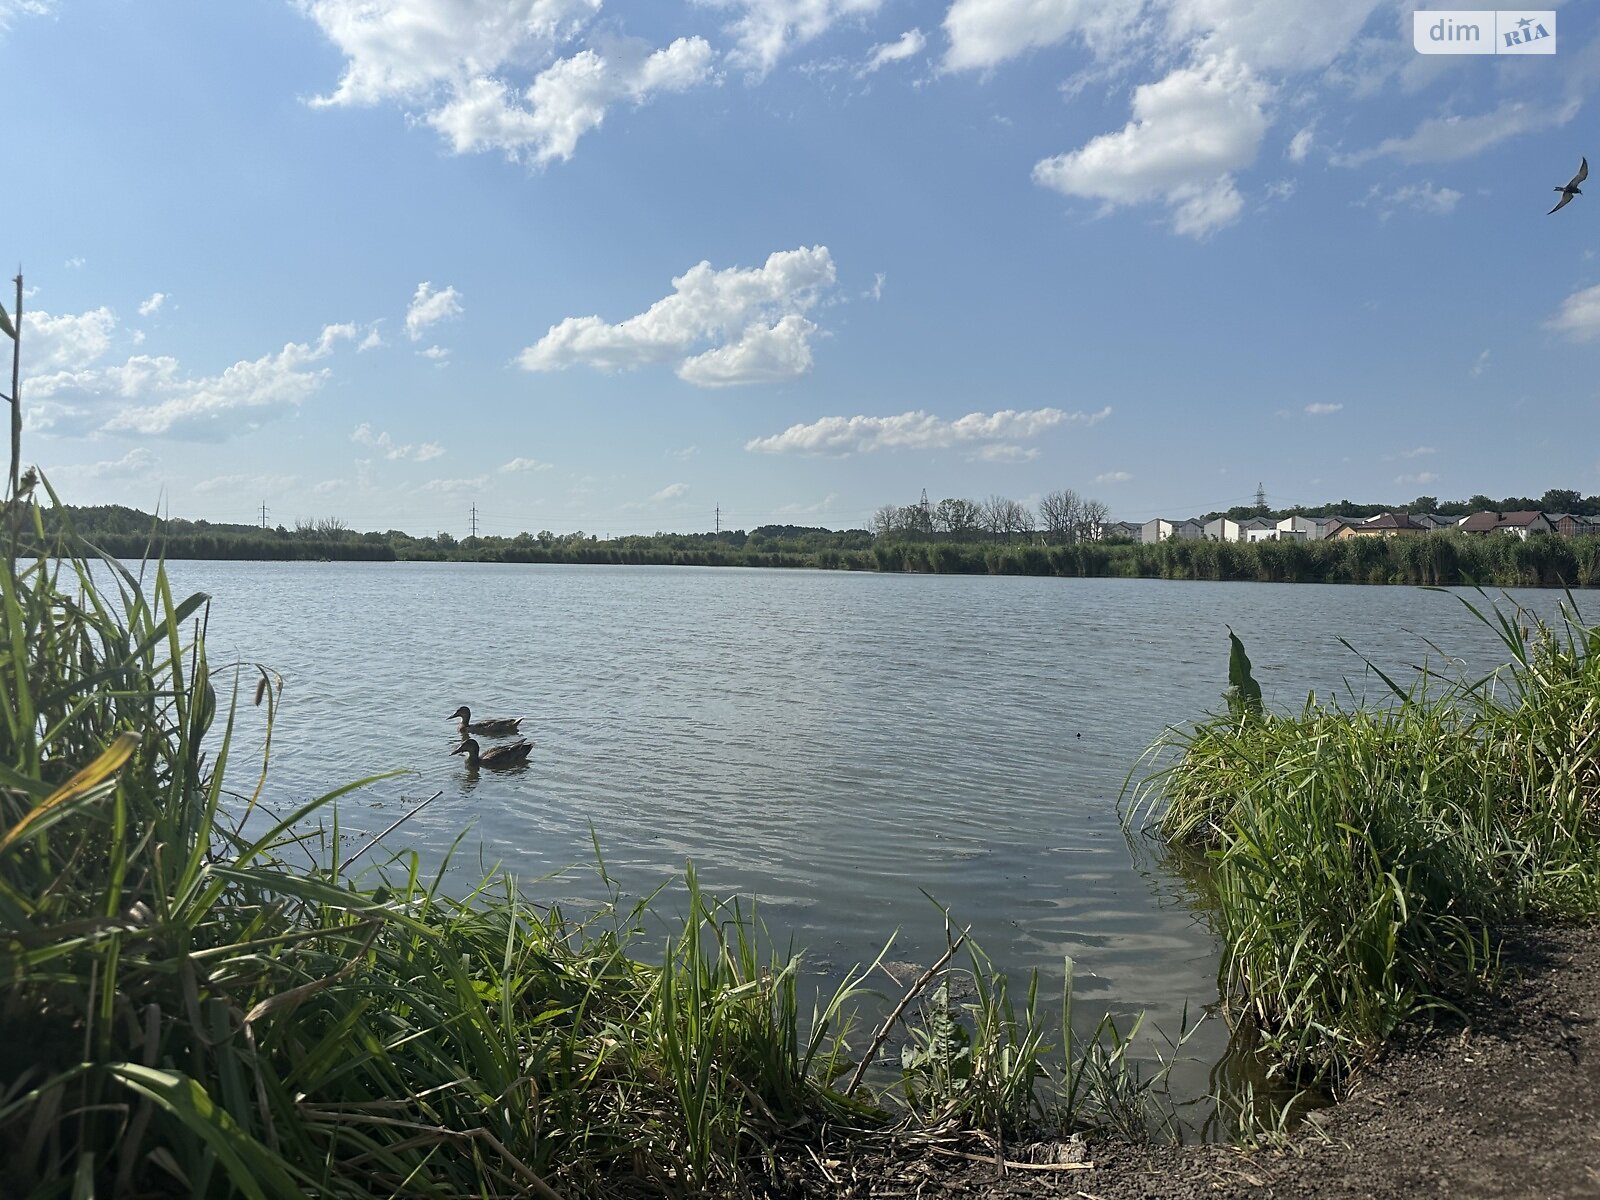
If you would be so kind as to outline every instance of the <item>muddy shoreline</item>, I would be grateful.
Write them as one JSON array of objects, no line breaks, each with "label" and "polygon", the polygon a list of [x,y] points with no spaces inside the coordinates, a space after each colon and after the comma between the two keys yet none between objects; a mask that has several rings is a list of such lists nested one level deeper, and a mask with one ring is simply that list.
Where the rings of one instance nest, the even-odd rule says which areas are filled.
[{"label": "muddy shoreline", "polygon": [[1090,1141],[1085,1153],[1093,1168],[1008,1168],[945,1152],[886,1155],[835,1150],[809,1164],[793,1164],[784,1194],[794,1197],[956,1197],[968,1200],[1063,1196],[1077,1200],[1189,1200],[1248,1197],[1258,1200],[1406,1200],[1433,1196],[1495,1200],[1525,1197],[1578,1200],[1600,1195],[1600,929],[1526,927],[1508,931],[1502,953],[1503,975],[1497,990],[1464,1004],[1465,1020],[1450,1014],[1399,1038],[1385,1058],[1365,1073],[1344,1102],[1314,1115],[1285,1147],[1248,1152],[1228,1146],[1134,1146],[1107,1140]]}]

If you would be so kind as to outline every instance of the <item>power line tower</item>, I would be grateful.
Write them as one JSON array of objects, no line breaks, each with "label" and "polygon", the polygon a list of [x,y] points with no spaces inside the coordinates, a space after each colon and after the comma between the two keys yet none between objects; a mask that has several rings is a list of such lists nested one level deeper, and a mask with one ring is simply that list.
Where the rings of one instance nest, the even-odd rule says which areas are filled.
[{"label": "power line tower", "polygon": [[478,517],[475,503],[471,507],[470,522],[470,537],[476,539],[477,535]]},{"label": "power line tower", "polygon": [[1258,487],[1255,494],[1255,504],[1258,509],[1266,510],[1267,506],[1267,497],[1264,488],[1264,483],[1258,481]]},{"label": "power line tower", "polygon": [[720,533],[720,502],[714,510],[714,532]]},{"label": "power line tower", "polygon": [[268,506],[263,502],[260,511],[260,522],[263,529],[268,527]]}]

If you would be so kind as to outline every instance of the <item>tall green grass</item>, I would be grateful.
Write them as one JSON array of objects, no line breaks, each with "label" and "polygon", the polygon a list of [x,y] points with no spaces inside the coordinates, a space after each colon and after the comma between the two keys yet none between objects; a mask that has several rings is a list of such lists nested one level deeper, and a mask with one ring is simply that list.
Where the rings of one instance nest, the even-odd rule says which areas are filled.
[{"label": "tall green grass", "polygon": [[969,1054],[955,1071],[916,1055],[856,1073],[857,1058],[923,1035],[934,1015],[863,1034],[866,970],[812,996],[798,955],[774,948],[751,909],[704,894],[690,869],[686,897],[666,946],[639,936],[647,910],[614,905],[577,917],[529,902],[509,881],[490,879],[466,896],[451,895],[414,855],[342,851],[334,803],[361,780],[271,816],[268,762],[231,763],[237,722],[271,722],[280,697],[271,672],[214,674],[205,649],[206,596],[177,597],[159,563],[142,579],[111,558],[88,558],[67,531],[50,533],[35,503],[9,507],[7,571],[0,578],[0,690],[0,1196],[162,1195],[288,1197],[601,1195],[623,1187],[671,1196],[756,1189],[780,1178],[786,1153],[831,1126],[875,1131],[1064,1129],[1092,1119],[1132,1126],[1146,1094],[1126,1077],[1122,1036],[1113,1028],[1079,1044],[1037,1011],[1035,978],[1021,1012],[979,951],[969,950],[974,1000],[938,1006],[940,1029],[962,1029]]},{"label": "tall green grass", "polygon": [[1520,610],[1501,611],[1462,601],[1498,634],[1509,658],[1506,666],[1480,679],[1446,680],[1425,671],[1408,689],[1387,678],[1392,703],[1355,709],[1310,699],[1296,715],[1277,715],[1263,709],[1242,644],[1234,637],[1228,711],[1160,742],[1153,755],[1176,754],[1142,782],[1132,812],[1172,844],[1204,851],[1208,905],[1223,943],[1220,990],[1231,1019],[1257,1036],[1263,1051],[1289,1073],[1337,1078],[1379,1049],[1401,1023],[1486,981],[1495,965],[1496,927],[1517,919],[1593,919],[1600,915],[1600,627],[1585,625],[1569,604],[1551,626]]}]

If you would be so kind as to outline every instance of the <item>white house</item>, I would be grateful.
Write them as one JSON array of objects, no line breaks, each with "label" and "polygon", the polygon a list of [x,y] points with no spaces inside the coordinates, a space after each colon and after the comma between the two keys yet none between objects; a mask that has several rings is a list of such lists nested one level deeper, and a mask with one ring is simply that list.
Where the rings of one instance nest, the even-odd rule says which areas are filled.
[{"label": "white house", "polygon": [[1218,541],[1241,541],[1240,523],[1225,517],[1220,517],[1205,523],[1203,529],[1204,537],[1209,540]]},{"label": "white house", "polygon": [[1196,520],[1173,521],[1168,519],[1156,518],[1142,524],[1139,540],[1143,543],[1151,544],[1162,542],[1173,536],[1186,540],[1199,540],[1205,536],[1205,527]]}]

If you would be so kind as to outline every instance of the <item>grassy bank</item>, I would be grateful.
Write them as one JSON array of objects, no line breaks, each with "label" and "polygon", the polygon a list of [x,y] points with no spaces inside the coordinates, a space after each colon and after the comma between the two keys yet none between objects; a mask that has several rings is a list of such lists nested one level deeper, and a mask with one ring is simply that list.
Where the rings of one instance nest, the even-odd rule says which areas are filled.
[{"label": "grassy bank", "polygon": [[1175,847],[1204,852],[1203,886],[1224,947],[1219,990],[1231,1017],[1289,1074],[1333,1078],[1377,1052],[1401,1023],[1486,981],[1494,970],[1497,926],[1519,920],[1593,920],[1600,916],[1600,627],[1585,625],[1570,608],[1553,628],[1522,612],[1469,607],[1496,630],[1510,658],[1506,667],[1481,680],[1447,681],[1424,675],[1408,690],[1390,682],[1394,703],[1355,710],[1311,699],[1298,714],[1266,712],[1242,645],[1234,638],[1228,711],[1166,741],[1156,752],[1176,752],[1176,759],[1143,784],[1134,812]]},{"label": "grassy bank", "polygon": [[[90,564],[67,534],[51,537],[36,505],[13,505],[0,603],[5,724],[0,729],[0,1195],[238,1195],[252,1197],[691,1195],[777,1186],[786,1157],[836,1127],[886,1134],[975,1129],[1000,1137],[1057,1136],[1086,1122],[1140,1128],[1143,1092],[1125,1065],[1126,1038],[1107,1026],[1074,1043],[1069,1012],[1041,1012],[1035,981],[1017,992],[962,938],[883,1023],[869,1025],[866,970],[814,996],[800,956],[771,945],[751,908],[700,893],[692,873],[666,945],[638,936],[647,911],[613,906],[576,916],[528,902],[507,879],[452,896],[409,855],[340,838],[334,802],[360,782],[281,807],[266,761],[231,761],[235,724],[270,721],[280,699],[276,677],[262,668],[214,674],[205,651],[206,596],[176,597],[159,566],[142,582],[110,559]],[[956,1003],[939,983],[958,967],[971,976],[971,1000]]]}]

